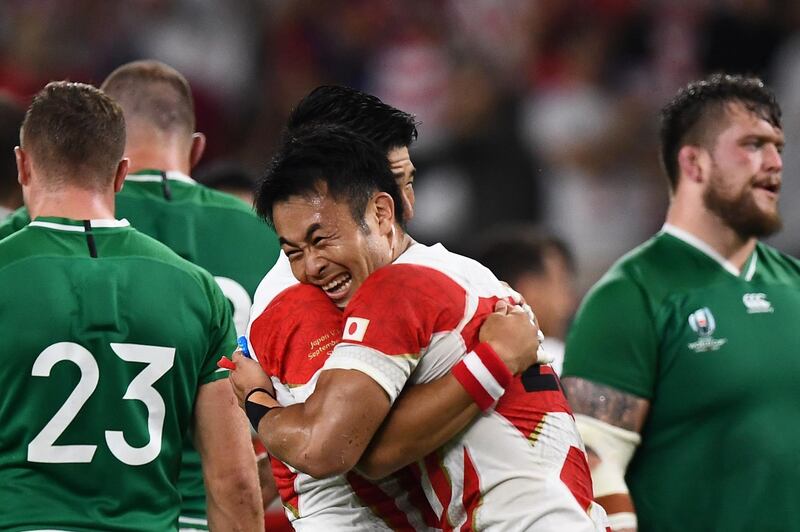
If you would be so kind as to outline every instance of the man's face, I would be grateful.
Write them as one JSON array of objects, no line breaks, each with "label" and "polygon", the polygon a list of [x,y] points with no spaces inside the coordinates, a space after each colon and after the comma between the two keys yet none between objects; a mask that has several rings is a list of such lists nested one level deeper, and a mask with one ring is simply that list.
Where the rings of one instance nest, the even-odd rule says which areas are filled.
[{"label": "man's face", "polygon": [[577,298],[574,283],[574,275],[565,259],[561,253],[551,249],[546,252],[544,258],[544,271],[537,274],[531,272],[520,277],[515,287],[534,310],[539,325],[545,335],[561,339],[565,337],[568,321],[575,309]]},{"label": "man's face", "polygon": [[414,214],[414,207],[415,199],[413,185],[416,174],[416,170],[410,158],[408,147],[392,148],[388,153],[387,157],[390,164],[391,170],[394,175],[399,187],[402,196],[404,217],[406,221],[411,220]]},{"label": "man's face", "polygon": [[782,131],[758,115],[749,111],[742,104],[732,104],[726,110],[727,126],[720,133],[711,152],[712,164],[710,178],[703,197],[706,208],[718,216],[742,238],[769,236],[781,228],[781,220],[778,209],[778,201],[781,184],[782,161],[781,156],[784,139]]},{"label": "man's face", "polygon": [[345,307],[358,288],[374,270],[391,262],[391,248],[385,224],[379,224],[374,198],[368,203],[364,218],[360,223],[354,220],[348,203],[344,200],[337,201],[327,193],[327,185],[321,184],[315,193],[305,196],[293,196],[286,200],[275,204],[273,208],[273,221],[283,249],[289,259],[294,276],[302,283],[319,286],[338,307]]}]

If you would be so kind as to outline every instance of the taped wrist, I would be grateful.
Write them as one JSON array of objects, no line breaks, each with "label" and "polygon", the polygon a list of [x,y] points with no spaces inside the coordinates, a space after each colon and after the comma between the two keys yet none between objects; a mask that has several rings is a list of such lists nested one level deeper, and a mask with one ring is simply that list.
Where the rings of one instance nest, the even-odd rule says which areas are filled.
[{"label": "taped wrist", "polygon": [[504,394],[506,389],[510,384],[513,378],[512,374],[490,345],[486,342],[481,342],[450,370],[454,376],[469,394],[482,411],[486,411]]},{"label": "taped wrist", "polygon": [[269,407],[249,400],[250,396],[257,392],[264,392],[275,400],[275,397],[267,390],[263,388],[253,388],[247,395],[244,403],[246,415],[251,425],[256,432],[258,432],[258,426],[261,420],[273,407]]},{"label": "taped wrist", "polygon": [[627,494],[628,490],[624,477],[628,465],[636,448],[642,439],[638,433],[617,427],[592,417],[580,414],[575,414],[576,425],[587,448],[591,448],[597,455],[600,460],[599,464],[592,469],[593,489],[595,498],[619,493]]}]

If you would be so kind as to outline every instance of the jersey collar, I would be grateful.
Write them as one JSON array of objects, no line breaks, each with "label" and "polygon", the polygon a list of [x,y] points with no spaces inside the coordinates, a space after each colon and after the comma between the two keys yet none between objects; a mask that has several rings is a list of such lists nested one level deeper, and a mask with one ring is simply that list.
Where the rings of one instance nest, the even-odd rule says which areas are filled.
[{"label": "jersey collar", "polygon": [[[30,222],[30,226],[69,232],[86,232],[86,225],[84,220],[77,220],[66,218],[46,216],[40,216]],[[117,219],[90,219],[89,223],[90,229],[124,228],[131,227],[127,219],[115,220]]]},{"label": "jersey collar", "polygon": [[725,258],[705,242],[692,234],[669,223],[665,223],[661,229],[661,233],[669,234],[700,251],[719,264],[728,272],[737,277],[741,277],[747,281],[751,281],[756,271],[757,259],[757,253],[754,251],[745,263],[742,271]]},{"label": "jersey collar", "polygon": [[190,184],[197,184],[197,182],[189,176],[181,172],[172,170],[164,172],[153,169],[146,169],[133,173],[129,173],[126,177],[126,181],[139,182],[162,182],[164,174],[168,180],[177,181]]}]

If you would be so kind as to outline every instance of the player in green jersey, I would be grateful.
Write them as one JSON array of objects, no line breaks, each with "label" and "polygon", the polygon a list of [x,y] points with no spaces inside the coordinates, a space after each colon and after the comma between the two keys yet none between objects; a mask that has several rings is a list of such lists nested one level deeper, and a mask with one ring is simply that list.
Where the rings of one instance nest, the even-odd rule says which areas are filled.
[{"label": "player in green jersey", "polygon": [[671,200],[663,230],[617,262],[588,294],[568,335],[563,383],[577,415],[584,439],[596,454],[593,472],[596,494],[611,516],[616,531],[637,529],[652,531],[689,531],[800,530],[800,466],[797,450],[800,439],[800,404],[797,381],[800,376],[800,263],[756,240],[779,230],[778,195],[781,183],[783,138],[779,106],[771,92],[759,79],[718,74],[684,87],[661,112],[661,158],[669,179]]},{"label": "player in green jersey", "polygon": [[0,413],[3,426],[0,453],[0,530],[140,531],[176,530],[179,516],[178,474],[183,440],[193,425],[213,505],[209,505],[209,518],[219,530],[257,530],[263,522],[246,425],[228,385],[214,362],[235,345],[234,331],[224,297],[209,274],[177,256],[165,246],[131,228],[127,221],[114,219],[114,193],[122,187],[128,162],[122,158],[126,132],[121,108],[104,94],[89,85],[58,82],[49,84],[36,97],[26,115],[16,153],[19,180],[34,222],[0,243],[0,327],[4,340],[0,378],[4,392]]},{"label": "player in green jersey", "polygon": [[[127,137],[124,155],[130,159],[129,173],[122,190],[116,197],[116,216],[129,220],[136,229],[159,240],[181,256],[211,272],[230,302],[237,331],[243,333],[247,324],[253,294],[263,275],[276,260],[279,250],[276,236],[255,214],[251,207],[231,195],[210,189],[194,181],[188,174],[201,158],[205,147],[205,136],[195,131],[194,106],[188,81],[178,72],[158,61],[136,61],[118,67],[102,84],[101,89],[119,103],[125,116]],[[188,439],[179,482],[182,499],[182,522],[187,528],[206,529],[205,494],[199,456]],[[0,238],[26,225],[29,220],[27,211],[21,208],[0,229]],[[238,248],[247,249],[248,260],[230,260],[230,248],[235,244]]]}]

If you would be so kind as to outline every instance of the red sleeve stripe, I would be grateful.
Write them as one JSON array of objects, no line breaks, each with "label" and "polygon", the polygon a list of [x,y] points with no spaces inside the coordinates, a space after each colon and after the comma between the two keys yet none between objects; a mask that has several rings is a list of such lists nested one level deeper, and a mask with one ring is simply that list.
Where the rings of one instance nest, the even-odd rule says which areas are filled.
[{"label": "red sleeve stripe", "polygon": [[467,354],[452,370],[453,375],[471,396],[481,410],[487,410],[505,393],[505,389],[510,383],[513,376],[488,344],[482,343],[477,346],[474,351]]}]

